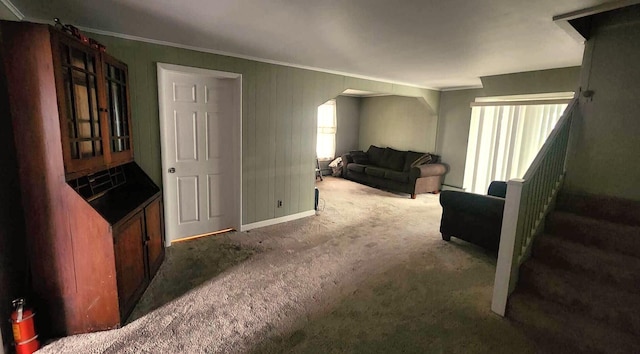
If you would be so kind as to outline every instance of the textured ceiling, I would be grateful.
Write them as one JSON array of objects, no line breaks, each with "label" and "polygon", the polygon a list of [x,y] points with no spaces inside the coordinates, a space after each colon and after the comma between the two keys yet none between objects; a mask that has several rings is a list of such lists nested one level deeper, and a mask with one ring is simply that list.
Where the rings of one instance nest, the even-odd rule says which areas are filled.
[{"label": "textured ceiling", "polygon": [[25,20],[40,21],[60,17],[63,22],[86,28],[162,41],[245,57],[350,74],[439,89],[480,85],[480,76],[581,65],[583,45],[574,40],[552,21],[553,16],[607,2],[602,0],[283,0],[143,0],[12,0],[12,4],[24,14]]}]

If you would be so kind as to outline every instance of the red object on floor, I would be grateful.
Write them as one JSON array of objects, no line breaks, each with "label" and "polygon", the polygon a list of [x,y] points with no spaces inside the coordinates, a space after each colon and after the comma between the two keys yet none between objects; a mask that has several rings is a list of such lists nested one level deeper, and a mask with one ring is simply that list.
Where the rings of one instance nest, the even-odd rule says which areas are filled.
[{"label": "red object on floor", "polygon": [[18,343],[16,343],[16,354],[31,354],[38,350],[40,347],[39,341],[37,339],[37,334],[36,336],[24,342]]},{"label": "red object on floor", "polygon": [[12,327],[16,351],[17,354],[31,354],[40,348],[39,341],[37,340],[38,336],[35,331],[34,320],[35,313],[31,309],[25,308],[25,303],[24,299],[17,299],[13,301],[14,310],[11,314]]}]

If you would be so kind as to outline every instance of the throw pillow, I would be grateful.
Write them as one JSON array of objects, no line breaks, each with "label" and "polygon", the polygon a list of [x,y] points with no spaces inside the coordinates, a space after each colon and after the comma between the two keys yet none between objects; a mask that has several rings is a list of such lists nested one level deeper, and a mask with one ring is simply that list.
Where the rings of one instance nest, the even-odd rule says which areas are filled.
[{"label": "throw pillow", "polygon": [[350,154],[354,162],[354,163],[359,164],[366,165],[370,164],[369,158],[368,157],[366,153],[362,151],[350,151]]},{"label": "throw pillow", "polygon": [[416,160],[424,155],[426,153],[422,152],[408,151],[406,155],[405,163],[404,166],[403,171],[406,172],[410,171],[412,163]]},{"label": "throw pillow", "polygon": [[412,168],[423,164],[428,164],[432,162],[432,157],[430,153],[426,153],[414,161],[411,165]]}]

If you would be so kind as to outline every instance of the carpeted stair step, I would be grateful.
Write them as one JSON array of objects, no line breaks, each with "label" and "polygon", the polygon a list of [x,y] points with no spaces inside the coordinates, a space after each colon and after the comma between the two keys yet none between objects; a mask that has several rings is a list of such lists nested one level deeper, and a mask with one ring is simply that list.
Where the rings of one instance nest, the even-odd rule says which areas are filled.
[{"label": "carpeted stair step", "polygon": [[567,212],[562,212],[554,211],[547,217],[545,229],[546,233],[555,235],[555,236],[598,248],[640,258],[640,226],[634,226],[619,224],[587,217]]},{"label": "carpeted stair step", "polygon": [[520,324],[536,342],[540,353],[640,353],[640,341],[638,337],[625,332],[614,329],[603,323],[582,315],[574,313],[565,307],[529,294],[516,291],[509,299],[507,317],[513,321]]},{"label": "carpeted stair step", "polygon": [[521,267],[520,276],[520,284],[523,290],[537,295],[548,301],[552,301],[565,306],[569,309],[606,323],[612,327],[634,334],[640,338],[640,295],[621,290],[593,280],[587,276],[582,276],[549,266],[532,258]]},{"label": "carpeted stair step", "polygon": [[604,196],[564,193],[559,193],[556,203],[556,210],[561,211],[566,211],[589,217],[627,225],[640,226],[640,202],[618,198]]},{"label": "carpeted stair step", "polygon": [[533,256],[536,260],[552,266],[573,272],[578,275],[588,277],[593,280],[630,292],[640,294],[640,259],[635,257],[605,251],[551,235],[544,234],[536,237],[533,247]]}]

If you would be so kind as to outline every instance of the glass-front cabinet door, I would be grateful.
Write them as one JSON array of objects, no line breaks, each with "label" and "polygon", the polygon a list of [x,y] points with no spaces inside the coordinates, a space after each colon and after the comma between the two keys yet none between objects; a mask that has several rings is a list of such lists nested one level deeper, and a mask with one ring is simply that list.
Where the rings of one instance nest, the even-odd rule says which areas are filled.
[{"label": "glass-front cabinet door", "polygon": [[61,37],[57,42],[56,55],[54,54],[58,62],[56,66],[57,73],[58,97],[65,171],[67,174],[85,170],[89,170],[105,164],[104,158],[105,144],[103,137],[101,117],[99,86],[101,75],[101,70],[98,52],[73,41]]},{"label": "glass-front cabinet door", "polygon": [[105,53],[91,47],[64,33],[52,32],[53,53],[60,121],[65,173],[67,179],[74,179],[80,176],[132,161],[133,153],[127,65]]},{"label": "glass-front cabinet door", "polygon": [[130,127],[130,113],[129,98],[128,73],[126,65],[113,58],[108,55],[103,53],[106,101],[107,105],[108,129],[108,138],[112,165],[131,161],[133,157],[132,141]]}]

